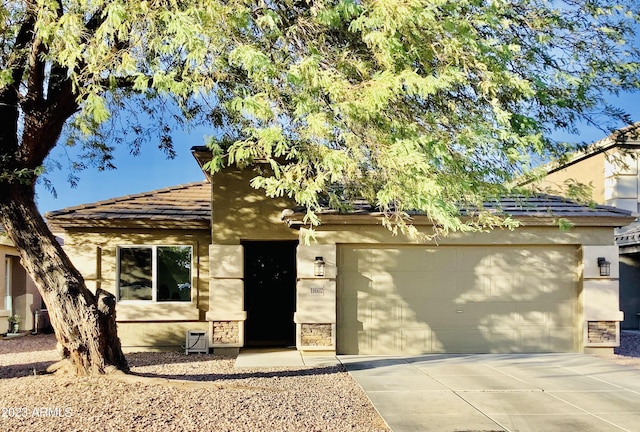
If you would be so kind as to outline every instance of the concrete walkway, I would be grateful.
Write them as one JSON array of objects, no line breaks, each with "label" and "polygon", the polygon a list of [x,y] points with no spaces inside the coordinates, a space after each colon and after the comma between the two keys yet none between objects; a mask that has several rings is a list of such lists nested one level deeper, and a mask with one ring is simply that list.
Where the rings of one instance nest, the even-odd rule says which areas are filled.
[{"label": "concrete walkway", "polygon": [[263,368],[286,367],[327,367],[340,365],[340,361],[334,356],[304,356],[294,348],[289,349],[279,348],[273,348],[269,349],[241,349],[234,365],[235,368]]},{"label": "concrete walkway", "polygon": [[464,431],[575,432],[640,431],[640,370],[615,364],[607,360],[580,354],[543,354],[538,355],[429,355],[406,357],[338,356],[343,364],[364,390],[380,414],[394,432],[425,431]]}]

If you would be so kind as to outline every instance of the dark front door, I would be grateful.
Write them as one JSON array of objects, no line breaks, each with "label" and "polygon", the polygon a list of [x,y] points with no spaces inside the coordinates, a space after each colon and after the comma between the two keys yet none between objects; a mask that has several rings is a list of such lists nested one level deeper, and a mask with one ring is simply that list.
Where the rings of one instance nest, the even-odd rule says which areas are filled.
[{"label": "dark front door", "polygon": [[242,243],[244,247],[244,298],[247,317],[245,324],[245,346],[288,346],[295,345],[295,326],[293,319],[295,308],[296,266],[296,241],[247,241]]}]

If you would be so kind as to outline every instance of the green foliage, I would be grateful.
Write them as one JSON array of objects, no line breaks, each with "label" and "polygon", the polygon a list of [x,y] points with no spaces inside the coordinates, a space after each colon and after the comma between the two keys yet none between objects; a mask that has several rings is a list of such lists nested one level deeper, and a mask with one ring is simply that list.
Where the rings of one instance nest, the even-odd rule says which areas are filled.
[{"label": "green foliage", "polygon": [[[130,142],[135,155],[145,139],[154,140],[171,157],[170,126],[206,120],[220,131],[209,143],[214,158],[208,168],[217,171],[232,163],[244,167],[261,159],[271,167],[252,181],[269,196],[289,196],[308,209],[307,220],[311,225],[319,223],[316,213],[327,204],[347,211],[351,200],[363,197],[386,214],[390,229],[414,232],[408,214],[417,209],[432,219],[437,234],[457,230],[482,230],[497,226],[513,227],[514,222],[484,210],[482,203],[516,191],[511,179],[528,175],[537,161],[564,154],[574,148],[549,138],[557,129],[575,133],[581,121],[607,128],[627,119],[623,113],[605,104],[605,96],[639,88],[639,48],[633,44],[639,9],[637,0],[593,0],[588,2],[532,0],[501,1],[453,0],[314,1],[124,0],[20,0],[1,4],[2,36],[0,73],[0,108],[14,106],[29,118],[45,119],[39,124],[29,122],[12,143],[26,146],[33,130],[62,119],[66,127],[66,143],[83,142],[87,155],[101,168],[111,168],[111,144]],[[460,205],[480,209],[473,219],[461,218]],[[18,170],[42,166],[42,160],[25,160]],[[45,145],[52,149],[58,137],[53,135]],[[70,97],[76,106],[62,104]]]},{"label": "green foliage", "polygon": [[29,168],[16,168],[13,159],[5,155],[0,155],[0,183],[9,183],[30,184],[40,175],[44,172],[44,167],[40,166],[33,169]]},{"label": "green foliage", "polygon": [[[562,155],[576,148],[550,139],[555,130],[575,132],[580,121],[600,125],[604,130],[627,117],[603,103],[609,93],[638,89],[639,48],[632,44],[639,9],[636,1],[551,2],[523,0],[511,2],[453,1],[316,1],[310,6],[295,2],[270,3],[248,6],[252,19],[233,31],[234,48],[230,48],[229,62],[242,79],[218,97],[235,127],[221,139],[213,139],[214,159],[211,166],[216,171],[227,163],[244,165],[259,159],[268,160],[273,169],[252,182],[271,196],[288,196],[310,209],[307,218],[310,224],[318,222],[314,213],[326,205],[342,206],[352,198],[364,197],[384,212],[390,229],[411,231],[409,210],[423,211],[434,223],[436,234],[457,230],[482,230],[497,226],[513,227],[515,222],[483,210],[483,202],[518,191],[511,179],[527,177],[538,161]],[[481,209],[472,220],[460,217],[459,205]],[[568,194],[580,198],[582,189],[573,184]]]}]

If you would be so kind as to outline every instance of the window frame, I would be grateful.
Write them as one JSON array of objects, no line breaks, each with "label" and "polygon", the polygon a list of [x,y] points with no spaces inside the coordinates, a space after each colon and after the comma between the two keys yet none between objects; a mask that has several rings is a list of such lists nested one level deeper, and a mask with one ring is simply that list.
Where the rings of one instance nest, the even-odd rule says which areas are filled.
[{"label": "window frame", "polygon": [[[116,272],[115,277],[116,299],[117,303],[132,304],[154,304],[158,305],[165,304],[177,304],[184,305],[193,303],[194,293],[194,277],[195,271],[194,250],[196,249],[193,244],[142,244],[120,245],[116,246]],[[189,276],[191,288],[190,289],[190,296],[189,300],[168,300],[158,301],[158,279],[157,275],[158,269],[158,249],[164,247],[188,247],[191,253],[190,258]],[[143,249],[141,248],[151,249],[151,280],[152,284],[151,289],[152,297],[150,300],[138,299],[120,299],[121,289],[121,251],[124,249],[134,249],[136,248]]]}]

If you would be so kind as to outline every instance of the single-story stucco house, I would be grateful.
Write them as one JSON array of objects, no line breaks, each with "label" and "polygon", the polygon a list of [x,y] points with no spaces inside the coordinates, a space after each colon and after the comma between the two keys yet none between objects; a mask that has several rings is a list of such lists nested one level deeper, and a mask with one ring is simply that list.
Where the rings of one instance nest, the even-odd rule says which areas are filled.
[{"label": "single-story stucco house", "polygon": [[[314,242],[306,244],[304,217],[287,198],[268,198],[248,184],[255,174],[252,169],[228,168],[199,182],[64,209],[46,214],[48,221],[64,230],[66,250],[91,287],[107,289],[116,295],[119,333],[125,349],[172,349],[185,342],[185,330],[205,330],[214,353],[233,353],[246,346],[294,346],[302,352],[356,354],[566,352],[610,352],[619,343],[618,250],[613,241],[614,228],[628,224],[633,219],[627,211],[604,206],[588,207],[551,196],[535,196],[525,200],[507,199],[494,205],[522,222],[521,228],[480,233],[455,233],[432,244],[393,235],[381,223],[381,215],[363,204],[347,214],[325,211]],[[201,166],[211,157],[206,148],[196,147],[192,152]],[[559,217],[572,222],[573,228],[566,231],[558,229]],[[428,228],[428,219],[416,214],[414,224]],[[608,275],[604,264],[611,263]]]}]

